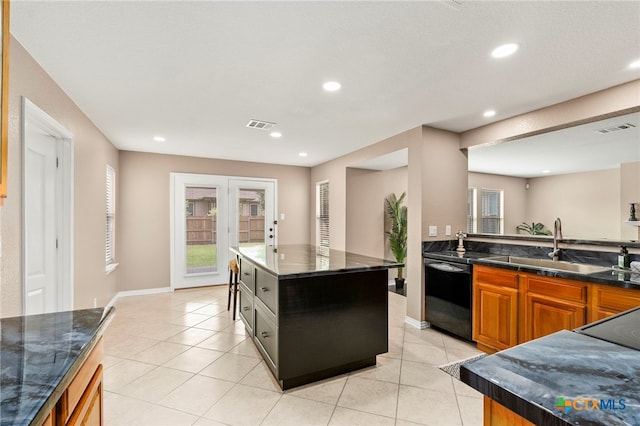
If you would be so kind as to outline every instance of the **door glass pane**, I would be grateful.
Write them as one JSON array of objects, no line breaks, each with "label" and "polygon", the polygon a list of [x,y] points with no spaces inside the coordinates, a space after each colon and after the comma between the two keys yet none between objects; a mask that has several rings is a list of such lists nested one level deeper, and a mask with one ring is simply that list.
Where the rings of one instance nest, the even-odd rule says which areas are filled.
[{"label": "door glass pane", "polygon": [[218,267],[217,262],[217,188],[195,187],[186,186],[185,191],[185,211],[186,221],[185,225],[186,233],[186,268],[187,274],[193,274],[217,272]]},{"label": "door glass pane", "polygon": [[240,246],[253,246],[265,244],[265,189],[255,189],[241,188],[238,193],[238,242]]}]

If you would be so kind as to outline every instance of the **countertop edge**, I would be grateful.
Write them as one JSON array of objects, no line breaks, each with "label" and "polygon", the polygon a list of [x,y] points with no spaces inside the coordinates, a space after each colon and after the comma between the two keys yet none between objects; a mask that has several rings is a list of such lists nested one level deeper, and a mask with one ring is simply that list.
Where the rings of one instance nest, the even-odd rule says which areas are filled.
[{"label": "countertop edge", "polygon": [[60,398],[82,366],[95,346],[103,335],[106,328],[113,318],[115,310],[114,306],[110,308],[103,316],[98,328],[92,337],[82,350],[67,372],[47,399],[31,421],[29,425],[41,425],[55,406]]}]

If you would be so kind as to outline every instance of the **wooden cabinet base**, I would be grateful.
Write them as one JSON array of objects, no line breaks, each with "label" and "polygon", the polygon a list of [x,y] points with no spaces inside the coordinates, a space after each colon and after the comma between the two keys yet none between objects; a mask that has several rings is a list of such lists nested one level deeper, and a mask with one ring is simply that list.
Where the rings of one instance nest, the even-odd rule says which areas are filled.
[{"label": "wooden cabinet base", "polygon": [[484,399],[484,426],[535,426],[535,424],[530,422],[497,402],[485,396]]}]

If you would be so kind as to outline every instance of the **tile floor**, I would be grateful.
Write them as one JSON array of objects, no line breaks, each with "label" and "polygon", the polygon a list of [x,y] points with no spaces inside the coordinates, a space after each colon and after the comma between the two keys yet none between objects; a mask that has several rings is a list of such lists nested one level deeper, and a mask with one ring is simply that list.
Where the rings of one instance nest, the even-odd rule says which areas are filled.
[{"label": "tile floor", "polygon": [[109,426],[130,425],[359,425],[482,425],[482,399],[479,393],[439,370],[436,366],[479,354],[475,347],[430,329],[418,330],[404,323],[406,298],[389,292],[389,352],[377,357],[377,366],[282,392],[252,342],[246,335],[241,321],[234,322],[226,308],[226,285],[201,289],[183,290],[170,293],[120,298],[116,304],[116,315],[105,334],[104,383],[105,424]]}]

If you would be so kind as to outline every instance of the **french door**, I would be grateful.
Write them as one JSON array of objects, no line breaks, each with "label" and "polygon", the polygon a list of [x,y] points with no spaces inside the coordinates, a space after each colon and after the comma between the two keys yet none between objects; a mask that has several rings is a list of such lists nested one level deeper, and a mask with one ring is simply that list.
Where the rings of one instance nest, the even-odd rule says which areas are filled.
[{"label": "french door", "polygon": [[229,246],[266,244],[273,245],[276,239],[274,220],[275,214],[276,182],[269,180],[234,178],[226,176],[171,173],[171,288],[186,288],[226,283],[228,279]]}]

